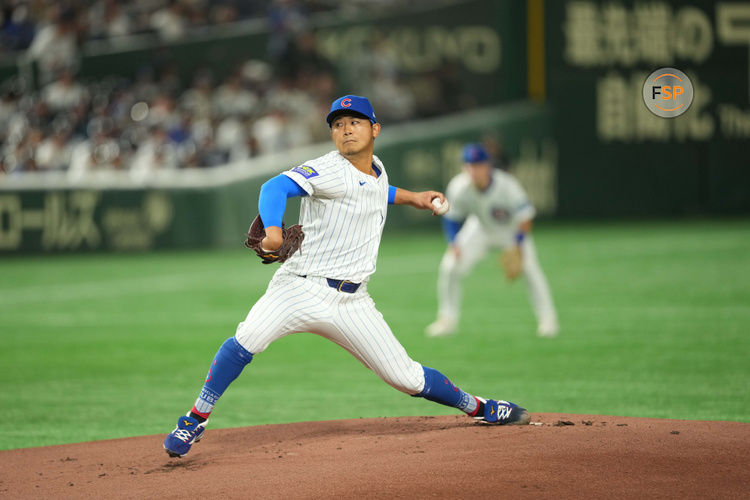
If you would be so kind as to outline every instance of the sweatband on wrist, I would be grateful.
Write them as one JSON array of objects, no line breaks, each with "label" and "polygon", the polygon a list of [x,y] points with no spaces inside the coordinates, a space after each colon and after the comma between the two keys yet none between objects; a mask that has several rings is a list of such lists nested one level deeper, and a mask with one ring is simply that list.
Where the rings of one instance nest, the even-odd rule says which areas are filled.
[{"label": "sweatband on wrist", "polygon": [[389,185],[388,196],[388,204],[394,204],[395,202],[395,198],[397,189],[395,186]]}]

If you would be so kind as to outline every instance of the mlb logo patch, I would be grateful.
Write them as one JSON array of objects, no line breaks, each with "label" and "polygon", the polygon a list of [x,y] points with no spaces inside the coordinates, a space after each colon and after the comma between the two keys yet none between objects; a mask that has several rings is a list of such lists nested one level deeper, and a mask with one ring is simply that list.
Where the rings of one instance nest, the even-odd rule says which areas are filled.
[{"label": "mlb logo patch", "polygon": [[311,167],[306,165],[302,165],[296,167],[291,170],[300,174],[307,179],[319,175],[317,171]]}]

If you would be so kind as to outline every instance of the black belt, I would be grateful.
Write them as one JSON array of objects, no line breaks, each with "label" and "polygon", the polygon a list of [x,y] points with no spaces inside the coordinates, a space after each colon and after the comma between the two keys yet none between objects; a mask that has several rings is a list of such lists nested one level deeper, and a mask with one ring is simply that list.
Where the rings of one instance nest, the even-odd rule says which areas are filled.
[{"label": "black belt", "polygon": [[346,280],[338,280],[326,278],[327,282],[330,287],[334,288],[339,291],[347,293],[355,293],[362,283],[356,283]]},{"label": "black belt", "polygon": [[[356,283],[346,280],[339,280],[328,278],[326,278],[328,285],[338,291],[348,293],[355,293],[362,283]],[[307,275],[298,275],[306,279]]]}]

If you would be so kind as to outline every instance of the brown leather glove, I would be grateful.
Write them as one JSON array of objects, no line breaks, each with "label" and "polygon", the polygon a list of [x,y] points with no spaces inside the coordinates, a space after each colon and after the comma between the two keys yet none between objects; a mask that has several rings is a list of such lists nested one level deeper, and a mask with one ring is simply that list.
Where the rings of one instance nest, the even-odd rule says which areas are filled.
[{"label": "brown leather glove", "polygon": [[270,264],[276,262],[284,262],[290,257],[299,249],[304,238],[304,233],[301,225],[297,224],[287,228],[282,225],[282,235],[283,239],[282,244],[279,248],[273,251],[268,251],[262,248],[261,243],[266,235],[264,226],[259,214],[251,224],[244,243],[246,247],[254,251],[262,261],[263,264]]},{"label": "brown leather glove", "polygon": [[522,271],[522,261],[523,263],[521,248],[518,246],[512,246],[502,252],[500,259],[503,268],[508,281],[513,281],[519,277]]}]

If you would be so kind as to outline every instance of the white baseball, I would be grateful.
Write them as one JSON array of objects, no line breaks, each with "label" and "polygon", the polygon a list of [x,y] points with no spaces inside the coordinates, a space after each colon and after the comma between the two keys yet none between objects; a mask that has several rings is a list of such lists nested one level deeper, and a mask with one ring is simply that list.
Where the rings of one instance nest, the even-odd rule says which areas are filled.
[{"label": "white baseball", "polygon": [[432,199],[432,204],[435,208],[436,215],[443,215],[448,212],[449,208],[450,208],[450,204],[447,199],[442,203],[441,202],[440,198],[436,197]]}]

